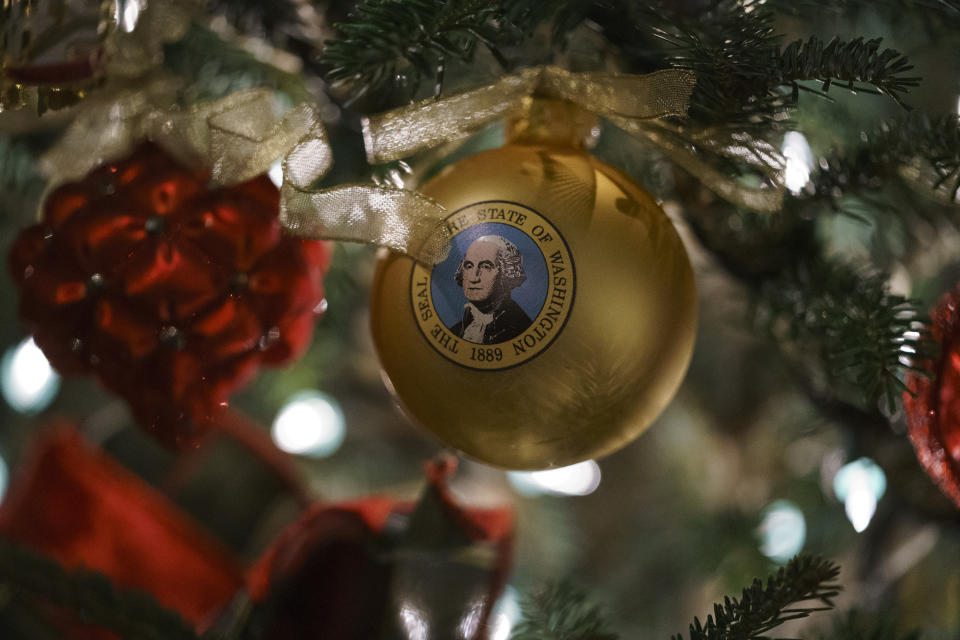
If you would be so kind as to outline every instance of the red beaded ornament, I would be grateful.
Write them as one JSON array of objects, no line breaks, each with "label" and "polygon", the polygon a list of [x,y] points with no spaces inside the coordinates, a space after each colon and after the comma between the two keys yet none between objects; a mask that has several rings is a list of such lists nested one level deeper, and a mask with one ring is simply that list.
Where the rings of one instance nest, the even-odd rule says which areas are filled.
[{"label": "red beaded ornament", "polygon": [[941,354],[937,362],[927,362],[925,368],[933,374],[933,379],[912,373],[907,380],[908,392],[904,393],[903,399],[910,437],[921,465],[953,502],[960,508],[960,286],[943,297],[932,313],[932,334],[941,344]]},{"label": "red beaded ornament", "polygon": [[328,245],[283,235],[278,219],[279,192],[265,175],[232,187],[209,190],[207,173],[182,168],[156,145],[145,143],[123,161],[99,167],[81,181],[60,186],[46,198],[42,222],[23,231],[12,248],[9,264],[21,294],[20,314],[54,368],[65,374],[95,374],[106,387],[128,401],[138,422],[166,444],[185,444],[209,426],[231,393],[250,381],[261,364],[278,366],[297,357],[307,348],[323,296],[322,277],[329,263]]}]

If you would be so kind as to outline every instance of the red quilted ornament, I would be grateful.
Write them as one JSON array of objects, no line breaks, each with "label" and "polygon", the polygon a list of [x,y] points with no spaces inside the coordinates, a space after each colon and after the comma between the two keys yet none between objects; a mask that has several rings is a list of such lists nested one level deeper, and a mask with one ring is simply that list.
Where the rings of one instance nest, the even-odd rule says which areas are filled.
[{"label": "red quilted ornament", "polygon": [[42,222],[23,231],[11,250],[10,267],[21,294],[21,315],[53,366],[64,374],[95,374],[106,387],[128,401],[138,422],[166,444],[185,444],[201,433],[233,392],[250,381],[261,364],[280,365],[298,357],[307,347],[323,295],[322,278],[330,259],[327,245],[283,235],[278,219],[279,191],[265,175],[232,187],[208,190],[208,174],[181,167],[154,144],[143,144],[126,160],[99,167],[81,181],[60,186],[46,199]]},{"label": "red quilted ornament", "polygon": [[960,508],[960,286],[943,297],[932,313],[932,334],[941,344],[941,354],[937,362],[926,362],[924,367],[934,375],[933,379],[912,373],[907,382],[910,393],[904,393],[903,399],[910,437],[921,465],[953,502]]}]

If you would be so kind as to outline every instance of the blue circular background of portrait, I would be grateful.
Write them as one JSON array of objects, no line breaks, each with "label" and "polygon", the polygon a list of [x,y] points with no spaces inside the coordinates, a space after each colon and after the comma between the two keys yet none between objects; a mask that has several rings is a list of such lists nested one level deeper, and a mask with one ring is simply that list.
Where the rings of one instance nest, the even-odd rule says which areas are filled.
[{"label": "blue circular background of portrait", "polygon": [[546,300],[549,282],[546,261],[535,241],[518,228],[500,223],[480,223],[462,231],[453,238],[450,253],[444,261],[434,266],[431,279],[431,294],[435,309],[441,321],[449,329],[461,321],[466,300],[461,286],[456,284],[455,273],[471,243],[480,236],[497,235],[505,238],[517,246],[522,256],[526,282],[511,291],[511,296],[532,319],[537,318]]}]

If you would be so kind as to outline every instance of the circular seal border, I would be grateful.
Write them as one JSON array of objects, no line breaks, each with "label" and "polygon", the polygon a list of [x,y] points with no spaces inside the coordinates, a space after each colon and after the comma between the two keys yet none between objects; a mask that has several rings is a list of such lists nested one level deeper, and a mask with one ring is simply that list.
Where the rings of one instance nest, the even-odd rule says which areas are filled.
[{"label": "circular seal border", "polygon": [[[469,204],[451,213],[445,220],[451,242],[461,231],[483,223],[506,224],[522,231],[540,247],[546,242],[555,249],[551,252],[541,249],[541,254],[546,264],[549,281],[543,306],[528,328],[514,339],[496,344],[480,345],[458,338],[440,321],[433,300],[431,286],[433,271],[416,262],[411,269],[410,288],[411,311],[421,334],[434,350],[458,366],[477,371],[499,371],[522,365],[544,352],[564,329],[574,306],[576,295],[576,269],[573,255],[563,236],[548,218],[531,207],[517,202],[504,200],[486,200]],[[519,222],[506,219],[462,219],[474,209],[484,205],[506,205],[522,209],[523,216]],[[542,229],[538,237],[531,232],[538,227]],[[559,251],[559,260],[551,259]],[[561,271],[554,271],[554,267],[561,267]],[[500,359],[495,358],[499,349]],[[552,307],[561,307],[558,312]]]}]

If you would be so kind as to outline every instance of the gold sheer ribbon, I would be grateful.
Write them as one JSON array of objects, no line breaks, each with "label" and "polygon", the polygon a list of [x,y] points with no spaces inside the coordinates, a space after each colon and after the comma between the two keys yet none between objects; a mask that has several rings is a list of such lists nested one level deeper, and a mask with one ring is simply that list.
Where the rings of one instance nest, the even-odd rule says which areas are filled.
[{"label": "gold sheer ribbon", "polygon": [[[151,139],[188,166],[209,169],[214,186],[242,182],[268,170],[277,159],[283,158],[283,183],[281,187],[281,222],[293,233],[305,237],[363,242],[388,247],[431,265],[445,258],[449,238],[442,223],[448,212],[432,199],[413,191],[370,184],[350,184],[320,190],[315,186],[333,165],[332,151],[324,128],[313,108],[304,103],[282,111],[270,89],[253,89],[237,92],[217,101],[182,109],[174,105],[178,86],[174,80],[160,78],[140,88],[85,101],[61,141],[41,159],[52,184],[80,178],[97,166],[128,154],[139,140]],[[397,159],[443,142],[461,139],[482,126],[519,112],[526,97],[533,95],[565,99],[606,118],[630,133],[643,136],[725,198],[763,212],[778,208],[783,189],[779,179],[780,155],[774,148],[745,136],[723,136],[711,131],[691,133],[662,119],[685,114],[695,78],[692,73],[672,69],[643,76],[574,73],[548,66],[509,76],[490,86],[437,101],[433,99],[373,117],[363,122],[367,151],[372,163]],[[748,188],[715,170],[704,159],[705,153],[734,158],[765,173],[775,188]]]},{"label": "gold sheer ribbon", "polygon": [[[741,132],[728,133],[717,129],[693,130],[663,120],[671,116],[685,117],[696,78],[692,71],[664,70],[645,75],[617,75],[601,73],[572,73],[560,68],[547,66],[530,69],[504,78],[494,84],[440,100],[428,100],[363,120],[368,161],[374,163],[395,160],[442,143],[462,139],[483,126],[518,113],[524,97],[533,95],[569,101],[592,113],[603,117],[623,130],[646,139],[679,165],[693,174],[717,194],[734,203],[762,212],[771,212],[780,209],[785,189],[782,181],[783,157],[772,145]],[[713,167],[708,161],[710,155],[736,161],[757,173],[768,184],[758,187],[745,185]]]},{"label": "gold sheer ribbon", "polygon": [[319,190],[312,186],[329,171],[334,160],[326,132],[313,107],[301,103],[283,112],[273,92],[266,89],[250,89],[234,93],[214,102],[198,104],[183,110],[174,104],[178,84],[170,79],[158,79],[139,89],[122,91],[109,97],[97,95],[80,105],[74,119],[59,142],[41,158],[41,166],[50,179],[50,189],[64,182],[78,180],[97,166],[128,155],[140,140],[152,140],[187,167],[210,170],[212,186],[241,183],[269,170],[274,161],[283,158],[283,183],[281,187],[281,221],[295,234],[307,237],[370,243],[385,246],[431,264],[443,259],[448,249],[445,235],[436,232],[446,210],[426,196],[412,191],[372,185],[346,185]]}]

